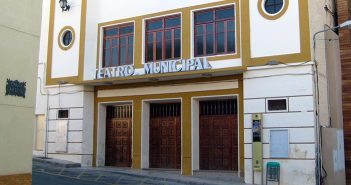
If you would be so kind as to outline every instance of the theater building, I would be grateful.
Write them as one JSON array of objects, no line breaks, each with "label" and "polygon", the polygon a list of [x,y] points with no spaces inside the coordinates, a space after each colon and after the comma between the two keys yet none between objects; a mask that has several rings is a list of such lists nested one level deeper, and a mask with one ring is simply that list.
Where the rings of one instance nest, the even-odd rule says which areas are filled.
[{"label": "theater building", "polygon": [[[247,183],[265,184],[267,162],[280,162],[281,184],[316,184],[317,162],[316,152],[318,144],[316,122],[325,118],[316,119],[316,88],[313,57],[312,36],[314,32],[334,24],[324,9],[325,4],[311,0],[222,0],[172,1],[150,0],[146,1],[84,0],[68,0],[69,7],[60,8],[59,0],[44,1],[43,12],[40,60],[47,65],[39,65],[38,95],[36,109],[38,130],[46,130],[37,136],[37,141],[45,144],[34,150],[34,154],[77,162],[85,166],[101,166],[130,167],[136,169],[178,169],[181,174],[190,175],[199,170],[227,171],[244,178]],[[325,84],[325,41],[319,43],[315,53],[321,66],[319,83]],[[319,111],[328,119],[327,102],[321,100]],[[319,92],[322,100],[324,91]]]}]

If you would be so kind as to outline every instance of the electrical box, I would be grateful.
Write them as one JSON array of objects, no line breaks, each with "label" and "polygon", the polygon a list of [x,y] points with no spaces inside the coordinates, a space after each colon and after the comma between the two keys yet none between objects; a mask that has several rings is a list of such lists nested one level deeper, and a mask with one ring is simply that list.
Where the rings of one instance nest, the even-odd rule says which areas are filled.
[{"label": "electrical box", "polygon": [[254,171],[258,171],[258,172],[262,171],[262,114],[253,114],[252,117],[252,122],[253,148],[252,147],[253,155],[253,167]]}]

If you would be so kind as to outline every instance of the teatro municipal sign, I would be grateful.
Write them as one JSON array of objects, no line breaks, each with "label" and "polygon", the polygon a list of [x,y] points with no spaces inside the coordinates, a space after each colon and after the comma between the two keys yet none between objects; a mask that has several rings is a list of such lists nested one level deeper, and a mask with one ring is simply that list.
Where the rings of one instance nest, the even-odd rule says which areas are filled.
[{"label": "teatro municipal sign", "polygon": [[183,59],[166,61],[154,62],[145,63],[144,65],[143,72],[139,74],[136,74],[136,70],[134,65],[117,66],[115,67],[100,68],[96,69],[96,79],[111,78],[120,77],[124,77],[140,75],[157,74],[161,74],[178,72],[189,71],[193,71],[211,69],[212,67],[206,58],[196,58],[192,59]]}]

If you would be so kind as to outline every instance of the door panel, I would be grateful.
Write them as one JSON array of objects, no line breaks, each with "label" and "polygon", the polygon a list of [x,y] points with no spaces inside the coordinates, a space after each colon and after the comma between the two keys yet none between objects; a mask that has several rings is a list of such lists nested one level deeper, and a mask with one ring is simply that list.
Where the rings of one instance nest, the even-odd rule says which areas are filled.
[{"label": "door panel", "polygon": [[[229,111],[225,109],[229,108],[228,104],[233,104],[224,101],[220,102],[216,101],[215,103],[211,104],[200,104],[201,107],[200,110],[205,110],[205,112],[201,112],[200,119],[200,170],[230,170],[237,171],[238,163],[237,122],[237,117],[235,111]],[[214,111],[209,111],[210,108]],[[232,110],[237,110],[233,108],[232,108]]]},{"label": "door panel", "polygon": [[131,108],[126,106],[115,107],[109,108],[107,115],[106,128],[106,143],[105,164],[106,166],[127,167],[131,167],[131,137],[132,123]]},{"label": "door panel", "polygon": [[162,106],[156,105],[151,104],[150,127],[150,147],[149,151],[150,155],[150,168],[163,168],[180,169],[181,165],[181,138],[180,131],[181,125],[180,116],[172,111],[178,111],[181,105],[177,105],[175,109],[170,108],[172,107],[174,108],[173,104],[163,104]]},{"label": "door panel", "polygon": [[161,118],[151,118],[150,123],[150,168],[180,168],[180,137],[176,137],[178,136],[177,130],[180,130],[180,118],[174,117],[165,117]]}]

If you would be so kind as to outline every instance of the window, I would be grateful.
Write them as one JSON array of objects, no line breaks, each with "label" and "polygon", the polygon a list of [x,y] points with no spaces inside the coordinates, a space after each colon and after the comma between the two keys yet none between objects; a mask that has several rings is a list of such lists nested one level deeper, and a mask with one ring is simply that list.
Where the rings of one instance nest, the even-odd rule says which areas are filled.
[{"label": "window", "polygon": [[108,67],[128,65],[133,64],[133,53],[134,47],[133,49],[134,41],[134,25],[132,24],[123,24],[125,25],[120,25],[106,28],[104,29],[103,50],[103,67]]},{"label": "window", "polygon": [[72,40],[72,32],[68,30],[68,31],[65,32],[63,36],[63,41],[61,42],[65,45],[63,46],[69,46]]},{"label": "window", "polygon": [[287,99],[285,98],[281,99],[268,99],[267,101],[267,105],[268,111],[287,111]]},{"label": "window", "polygon": [[163,60],[176,59],[180,58],[181,44],[181,20],[180,15],[171,16],[160,18],[158,18],[146,21],[146,44],[145,42],[146,49],[145,61],[147,62]]},{"label": "window", "polygon": [[264,5],[265,9],[266,12],[270,14],[275,14],[279,12],[283,7],[283,0],[266,0]]},{"label": "window", "polygon": [[73,27],[69,26],[64,26],[60,31],[58,37],[58,44],[60,48],[61,49],[65,51],[70,49],[73,46],[75,37],[75,33]]},{"label": "window", "polygon": [[194,35],[195,43],[195,50],[194,52],[196,57],[203,56],[221,54],[235,53],[235,34],[234,11],[234,5],[230,6],[213,9],[195,12],[194,16],[195,22],[195,37]]}]

